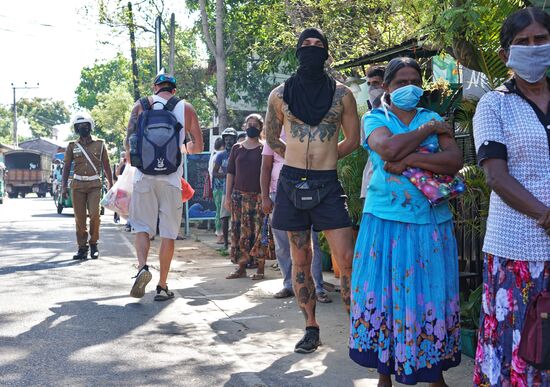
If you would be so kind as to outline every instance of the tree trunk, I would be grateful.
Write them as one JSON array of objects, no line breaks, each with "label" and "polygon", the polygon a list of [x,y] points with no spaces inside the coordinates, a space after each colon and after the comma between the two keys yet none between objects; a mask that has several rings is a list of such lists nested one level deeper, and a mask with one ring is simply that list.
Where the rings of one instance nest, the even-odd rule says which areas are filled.
[{"label": "tree trunk", "polygon": [[227,127],[228,121],[228,117],[226,103],[226,52],[224,48],[224,36],[223,32],[224,12],[224,0],[216,0],[215,43],[211,38],[207,12],[206,9],[206,0],[199,0],[200,11],[201,15],[201,23],[206,44],[209,50],[214,57],[216,62],[216,84],[217,112],[219,121],[218,126],[223,129]]},{"label": "tree trunk", "polygon": [[216,52],[215,56],[216,62],[216,75],[217,93],[219,128],[224,129],[228,126],[228,119],[226,103],[226,55],[224,47],[223,25],[224,17],[224,4],[223,0],[216,0],[216,24],[215,28],[216,32]]}]

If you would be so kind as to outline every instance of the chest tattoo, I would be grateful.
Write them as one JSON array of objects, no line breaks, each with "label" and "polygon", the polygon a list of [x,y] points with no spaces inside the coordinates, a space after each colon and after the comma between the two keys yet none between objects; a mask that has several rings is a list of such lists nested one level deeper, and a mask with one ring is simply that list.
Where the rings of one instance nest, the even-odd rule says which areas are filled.
[{"label": "chest tattoo", "polygon": [[335,134],[337,130],[336,124],[321,123],[317,126],[312,127],[306,124],[302,124],[292,121],[290,130],[293,138],[298,138],[300,142],[304,142],[304,141],[310,134],[310,141],[313,142],[319,139],[321,142],[330,141]]},{"label": "chest tattoo", "polygon": [[343,109],[343,98],[347,92],[347,89],[338,87],[335,92],[332,105],[320,124],[316,126],[311,126],[307,124],[297,122],[287,107],[287,113],[290,118],[290,133],[293,138],[297,138],[300,142],[304,142],[308,135],[311,142],[318,140],[321,142],[330,142],[337,132],[340,125],[340,120]]}]

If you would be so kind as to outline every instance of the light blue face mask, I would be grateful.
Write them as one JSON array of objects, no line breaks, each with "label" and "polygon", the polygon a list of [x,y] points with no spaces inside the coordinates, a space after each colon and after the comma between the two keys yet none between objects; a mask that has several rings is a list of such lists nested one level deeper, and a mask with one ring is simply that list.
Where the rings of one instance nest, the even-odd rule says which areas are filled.
[{"label": "light blue face mask", "polygon": [[512,69],[515,73],[518,76],[529,83],[535,83],[541,80],[545,76],[547,71],[550,66],[550,44],[544,44],[542,45],[529,46],[521,45],[514,45],[510,46],[509,57],[506,66]]},{"label": "light blue face mask", "polygon": [[410,111],[416,108],[419,102],[421,96],[423,95],[424,91],[423,89],[417,86],[413,85],[408,85],[403,87],[402,87],[395,90],[390,94],[390,98],[393,105],[402,110],[406,111]]}]

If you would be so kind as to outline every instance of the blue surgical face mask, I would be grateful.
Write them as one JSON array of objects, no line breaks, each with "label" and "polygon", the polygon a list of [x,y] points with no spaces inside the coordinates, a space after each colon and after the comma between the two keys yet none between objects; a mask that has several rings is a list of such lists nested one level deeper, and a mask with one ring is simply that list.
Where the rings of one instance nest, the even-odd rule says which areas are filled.
[{"label": "blue surgical face mask", "polygon": [[417,86],[413,85],[408,85],[403,87],[402,87],[395,90],[390,94],[390,98],[393,105],[402,110],[406,111],[410,111],[416,108],[419,102],[421,96],[423,95],[424,91],[423,89]]},{"label": "blue surgical face mask", "polygon": [[521,45],[514,45],[510,46],[509,57],[506,66],[512,69],[515,73],[518,76],[529,83],[535,83],[541,80],[545,76],[547,71],[550,66],[550,44],[544,44],[542,45],[529,46]]}]

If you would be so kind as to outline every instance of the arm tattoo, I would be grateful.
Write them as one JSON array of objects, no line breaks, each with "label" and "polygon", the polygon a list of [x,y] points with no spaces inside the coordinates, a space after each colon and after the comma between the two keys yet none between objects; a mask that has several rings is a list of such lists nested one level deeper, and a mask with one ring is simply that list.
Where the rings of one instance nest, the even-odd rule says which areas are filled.
[{"label": "arm tattoo", "polygon": [[308,247],[308,246],[311,242],[310,234],[310,230],[304,230],[306,231],[301,231],[291,232],[291,241],[298,249],[302,249]]},{"label": "arm tattoo", "polygon": [[138,100],[138,104],[136,104],[132,110],[127,129],[127,133],[126,137],[124,141],[125,145],[129,146],[129,139],[130,135],[136,132],[137,128],[137,123],[140,112],[140,107],[139,102]]},{"label": "arm tattoo", "polygon": [[138,110],[137,107],[133,109],[130,117],[129,124],[127,130],[128,134],[131,134],[135,132],[137,128],[137,124],[139,113],[139,108]]},{"label": "arm tattoo", "polygon": [[[268,110],[266,116],[266,137],[268,145],[272,148],[272,150],[283,157],[286,150],[286,146],[280,139],[281,132],[283,127],[283,123],[280,120],[277,115],[277,111],[271,100],[269,103]],[[275,89],[275,96],[282,99],[282,95],[281,88]]]}]

